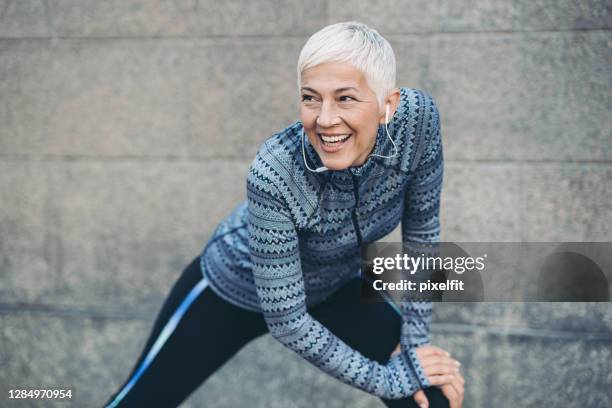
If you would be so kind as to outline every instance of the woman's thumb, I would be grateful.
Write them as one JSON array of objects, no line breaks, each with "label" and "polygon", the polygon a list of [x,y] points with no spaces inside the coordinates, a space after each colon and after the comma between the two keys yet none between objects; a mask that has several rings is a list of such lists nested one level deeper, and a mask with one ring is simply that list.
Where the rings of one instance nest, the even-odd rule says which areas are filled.
[{"label": "woman's thumb", "polygon": [[429,405],[428,400],[423,390],[419,389],[413,396],[414,399],[420,408],[429,408]]}]

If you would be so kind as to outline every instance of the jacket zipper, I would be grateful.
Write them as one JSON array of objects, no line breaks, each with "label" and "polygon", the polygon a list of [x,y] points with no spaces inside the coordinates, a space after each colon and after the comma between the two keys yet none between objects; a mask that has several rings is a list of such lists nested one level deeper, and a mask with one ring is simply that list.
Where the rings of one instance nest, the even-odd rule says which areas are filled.
[{"label": "jacket zipper", "polygon": [[361,252],[362,240],[362,236],[360,231],[358,222],[357,217],[357,208],[359,201],[358,183],[356,175],[351,174],[352,179],[354,187],[355,202],[355,206],[352,213],[352,219],[354,227],[356,233],[357,241],[360,250]]}]

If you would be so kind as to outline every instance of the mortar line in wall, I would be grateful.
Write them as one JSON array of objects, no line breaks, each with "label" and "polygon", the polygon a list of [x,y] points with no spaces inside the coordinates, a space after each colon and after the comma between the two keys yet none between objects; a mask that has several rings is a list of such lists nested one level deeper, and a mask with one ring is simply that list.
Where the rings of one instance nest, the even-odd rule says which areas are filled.
[{"label": "mortar line in wall", "polygon": [[519,207],[518,220],[519,238],[524,242],[527,238],[527,227],[525,219],[524,214],[528,214],[527,209],[527,205],[525,192],[524,185],[525,172],[526,170],[524,165],[519,165],[518,172],[518,183]]},{"label": "mortar line in wall", "polygon": [[51,15],[49,3],[49,0],[45,0],[41,3],[43,4],[44,12],[44,16],[46,28],[46,31],[49,35],[51,38],[53,31],[54,33],[54,28]]},{"label": "mortar line in wall", "polygon": [[513,163],[522,164],[603,164],[605,165],[612,164],[612,160],[587,160],[565,159],[549,159],[543,158],[545,159],[452,159],[444,160],[448,163],[472,163],[495,164]]},{"label": "mortar line in wall", "polygon": [[478,332],[491,336],[498,336],[538,338],[552,338],[560,340],[578,340],[601,341],[612,341],[612,332],[597,332],[577,331],[544,329],[536,329],[524,327],[497,325],[470,324],[456,323],[432,323],[432,330],[443,333],[465,334]]},{"label": "mortar line in wall", "polygon": [[[90,161],[95,162],[106,161],[110,162],[123,161],[138,161],[142,162],[169,161],[176,161],[193,162],[217,160],[239,161],[252,160],[255,154],[251,155],[209,155],[202,156],[192,155],[188,156],[176,155],[143,156],[139,155],[109,156],[69,155],[43,155],[21,154],[0,154],[0,160],[9,161],[13,160],[18,161],[28,160],[33,161],[47,162],[64,161]],[[599,165],[612,165],[612,160],[586,160],[564,159],[445,159],[447,164],[475,163],[480,164],[563,164]]]},{"label": "mortar line in wall", "polygon": [[[220,39],[279,39],[290,38],[297,39],[308,38],[309,34],[297,34],[288,33],[284,34],[234,34],[180,35],[169,35],[165,36],[161,35],[154,36],[146,35],[120,36],[60,36],[4,37],[0,37],[0,41],[10,41],[21,40],[25,41],[46,40],[57,40],[102,41],[131,40],[154,40],[173,39],[184,40],[207,39],[217,40]],[[396,36],[394,37],[407,36],[466,35],[481,34],[485,35],[512,34],[539,34],[562,33],[609,33],[612,29],[610,28],[589,28],[575,29],[512,30],[463,30],[429,31],[401,32],[386,31],[380,33],[386,36]]]},{"label": "mortar line in wall", "polygon": [[255,154],[254,152],[252,156],[217,155],[211,156],[175,156],[171,155],[157,156],[98,156],[76,155],[44,155],[40,156],[32,155],[4,155],[0,154],[0,160],[4,160],[8,161],[12,160],[19,161],[27,160],[43,162],[68,162],[72,161],[79,162],[119,162],[123,161],[128,162],[132,161],[139,162],[151,162],[166,161],[170,162],[177,161],[179,162],[220,161],[226,160],[231,161],[239,161],[252,160]]},{"label": "mortar line in wall", "polygon": [[34,303],[16,302],[18,303],[0,303],[0,315],[19,314],[25,313],[30,314],[44,315],[54,317],[78,317],[98,319],[138,320],[148,320],[152,312],[148,314],[145,310],[141,310],[134,312],[128,312],[117,310],[106,310],[94,308],[55,305]]}]

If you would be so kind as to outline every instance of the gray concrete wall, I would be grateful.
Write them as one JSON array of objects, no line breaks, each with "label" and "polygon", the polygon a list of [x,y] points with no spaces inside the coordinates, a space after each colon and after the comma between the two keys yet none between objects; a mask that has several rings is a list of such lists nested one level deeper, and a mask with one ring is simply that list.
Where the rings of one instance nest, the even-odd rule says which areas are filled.
[{"label": "gray concrete wall", "polygon": [[[218,221],[245,195],[243,177],[260,141],[298,118],[294,72],[299,52],[309,35],[328,23],[354,19],[371,24],[390,40],[397,54],[399,85],[424,89],[433,95],[440,107],[446,162],[442,209],[443,240],[463,241],[610,241],[612,228],[612,154],[610,110],[611,2],[603,0],[546,0],[310,1],[114,0],[110,1],[0,0],[0,390],[0,406],[100,406],[125,378],[142,347],[161,303],[183,267],[198,254]],[[510,304],[436,304],[433,342],[452,351],[463,363],[467,385],[465,407],[610,406],[612,313],[609,303]],[[252,407],[381,407],[375,399],[327,377],[266,336],[253,342],[196,392],[183,406]],[[7,388],[72,388],[72,404],[7,400]]]}]

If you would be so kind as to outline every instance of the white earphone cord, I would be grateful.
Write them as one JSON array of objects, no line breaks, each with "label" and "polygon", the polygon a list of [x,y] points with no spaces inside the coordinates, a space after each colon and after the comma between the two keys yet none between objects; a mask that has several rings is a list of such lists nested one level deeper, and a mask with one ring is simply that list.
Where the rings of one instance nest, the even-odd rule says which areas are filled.
[{"label": "white earphone cord", "polygon": [[[389,139],[393,145],[394,150],[394,154],[390,156],[384,156],[372,153],[370,156],[375,156],[383,158],[391,158],[397,156],[398,152],[397,147],[390,135],[387,127],[389,112],[389,103],[386,107],[385,124],[385,128],[387,135]],[[309,167],[306,158],[305,154],[304,135],[304,130],[302,126],[301,138],[303,157],[306,168],[312,172],[317,172],[317,173],[330,170],[324,166],[313,169]]]}]

